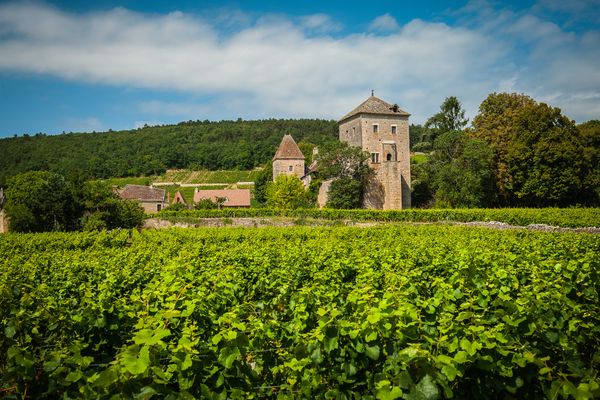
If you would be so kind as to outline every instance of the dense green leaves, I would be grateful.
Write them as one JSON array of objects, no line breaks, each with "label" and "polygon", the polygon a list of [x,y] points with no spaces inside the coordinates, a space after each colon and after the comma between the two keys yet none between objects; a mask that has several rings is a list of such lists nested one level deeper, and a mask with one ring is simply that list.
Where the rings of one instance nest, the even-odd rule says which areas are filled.
[{"label": "dense green leaves", "polygon": [[216,169],[234,169],[247,170],[271,160],[284,134],[292,134],[297,141],[320,145],[337,140],[337,125],[335,121],[317,120],[278,120],[272,119],[258,121],[230,121],[212,122],[190,121],[172,125],[145,127],[129,131],[112,131],[101,133],[73,133],[50,136],[40,134],[33,137],[27,136],[0,140],[0,187],[5,185],[7,177],[31,170],[48,170],[68,176],[78,170],[89,178],[103,178],[162,174],[167,168]]},{"label": "dense green leaves", "polygon": [[9,180],[10,185],[6,193],[7,200],[6,207],[7,214],[10,219],[10,230],[14,232],[32,232],[78,230],[95,230],[125,228],[132,228],[140,226],[144,217],[144,212],[137,202],[121,199],[108,184],[97,181],[68,181],[61,175],[45,171],[32,171],[17,175]]},{"label": "dense green leaves", "polygon": [[552,107],[544,103],[539,103],[528,96],[514,93],[492,93],[481,103],[479,114],[474,118],[472,134],[476,137],[485,140],[495,152],[494,169],[497,180],[497,187],[501,196],[506,204],[536,206],[563,205],[589,202],[597,203],[598,199],[588,190],[594,190],[584,183],[593,169],[597,169],[597,160],[584,157],[584,141],[574,122],[562,114],[560,109]]},{"label": "dense green leaves", "polygon": [[0,378],[0,388],[6,396],[45,398],[147,398],[155,394],[168,398],[372,398],[386,399],[592,397],[600,395],[598,381],[600,337],[598,257],[600,242],[597,236],[582,234],[556,234],[433,226],[417,227],[403,226],[394,228],[211,229],[23,235],[9,234],[0,239]]}]

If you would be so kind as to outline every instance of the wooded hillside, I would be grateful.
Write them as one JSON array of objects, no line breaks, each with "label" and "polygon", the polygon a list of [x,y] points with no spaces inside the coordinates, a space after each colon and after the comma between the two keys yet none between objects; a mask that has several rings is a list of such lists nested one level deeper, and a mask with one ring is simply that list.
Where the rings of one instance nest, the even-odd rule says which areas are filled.
[{"label": "wooded hillside", "polygon": [[284,134],[291,134],[301,147],[305,142],[320,145],[337,139],[337,122],[316,119],[282,120],[270,119],[254,121],[190,121],[172,125],[145,127],[133,130],[96,133],[70,133],[59,135],[39,135],[0,139],[0,185],[5,185],[7,177],[31,170],[46,170],[60,173],[66,176],[78,173],[87,178],[99,178],[147,175],[163,173],[167,168],[217,169],[250,169],[271,160]]}]

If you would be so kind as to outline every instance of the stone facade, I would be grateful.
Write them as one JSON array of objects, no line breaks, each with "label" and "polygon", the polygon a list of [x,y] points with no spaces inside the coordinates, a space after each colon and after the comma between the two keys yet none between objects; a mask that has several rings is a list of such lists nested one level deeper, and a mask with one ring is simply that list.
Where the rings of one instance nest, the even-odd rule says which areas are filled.
[{"label": "stone facade", "polygon": [[278,160],[273,160],[273,179],[275,180],[277,176],[284,174],[287,175],[294,175],[301,179],[304,175],[305,168],[305,164],[304,159],[300,160],[288,159],[282,159]]},{"label": "stone facade", "polygon": [[369,166],[374,170],[374,175],[366,190],[364,204],[365,208],[388,209],[398,209],[411,208],[410,175],[409,128],[409,114],[399,109],[398,106],[389,104],[375,97],[371,96],[354,110],[339,121],[339,138],[352,146],[360,147],[366,152],[370,154]]},{"label": "stone facade", "polygon": [[280,175],[294,175],[301,179],[305,176],[305,158],[291,135],[285,135],[273,159],[273,181]]}]

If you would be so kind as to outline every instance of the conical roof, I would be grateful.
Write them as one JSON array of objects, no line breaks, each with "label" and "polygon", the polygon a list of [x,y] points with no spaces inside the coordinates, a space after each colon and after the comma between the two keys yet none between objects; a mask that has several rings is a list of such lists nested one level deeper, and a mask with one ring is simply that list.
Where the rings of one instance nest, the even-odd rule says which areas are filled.
[{"label": "conical roof", "polygon": [[388,115],[405,116],[409,116],[410,114],[400,109],[397,105],[393,105],[386,102],[374,96],[371,96],[353,110],[339,120],[342,121],[361,113],[372,114]]},{"label": "conical roof", "polygon": [[291,135],[285,135],[282,140],[280,145],[273,159],[304,159],[304,156]]}]

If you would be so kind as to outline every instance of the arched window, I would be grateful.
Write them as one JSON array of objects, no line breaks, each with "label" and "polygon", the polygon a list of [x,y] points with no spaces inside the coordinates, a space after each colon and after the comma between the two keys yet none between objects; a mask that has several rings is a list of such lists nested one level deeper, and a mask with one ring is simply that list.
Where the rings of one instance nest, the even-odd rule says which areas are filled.
[{"label": "arched window", "polygon": [[386,158],[388,162],[389,161],[392,161],[392,154],[388,153]]}]

